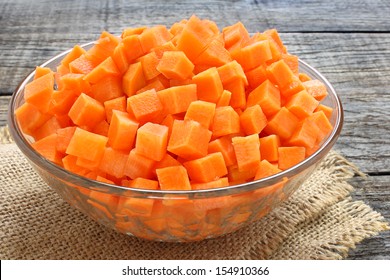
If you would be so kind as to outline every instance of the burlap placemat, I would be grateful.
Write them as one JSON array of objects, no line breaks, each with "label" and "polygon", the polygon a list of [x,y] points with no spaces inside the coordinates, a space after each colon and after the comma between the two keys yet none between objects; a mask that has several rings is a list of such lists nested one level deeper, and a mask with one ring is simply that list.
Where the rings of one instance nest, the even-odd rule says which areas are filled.
[{"label": "burlap placemat", "polygon": [[289,200],[262,219],[236,232],[219,238],[193,243],[171,243],[151,242],[120,234],[99,225],[83,214],[74,209],[64,201],[42,181],[29,165],[15,144],[10,143],[8,129],[0,128],[0,138],[3,143],[0,147],[0,259],[7,259],[341,259],[347,256],[348,250],[364,239],[390,227],[383,217],[361,201],[353,201],[349,195],[354,188],[346,182],[351,177],[360,173],[357,168],[335,152],[331,152],[309,179]]}]

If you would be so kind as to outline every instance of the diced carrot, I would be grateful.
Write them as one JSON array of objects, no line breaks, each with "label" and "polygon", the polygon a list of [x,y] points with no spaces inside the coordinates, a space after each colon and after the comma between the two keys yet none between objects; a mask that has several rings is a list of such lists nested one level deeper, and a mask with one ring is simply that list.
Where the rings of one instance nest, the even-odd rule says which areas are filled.
[{"label": "diced carrot", "polygon": [[315,122],[311,119],[307,118],[301,122],[295,130],[291,137],[288,141],[287,143],[292,146],[302,146],[309,149],[313,147],[316,144],[317,136],[319,133],[319,129]]},{"label": "diced carrot", "polygon": [[37,66],[35,69],[34,80],[38,78],[47,74],[51,74],[54,75],[53,71],[48,67],[43,67]]},{"label": "diced carrot", "polygon": [[63,89],[71,90],[72,91],[79,95],[82,93],[89,94],[91,91],[91,86],[89,82],[85,80],[84,79],[85,75],[84,74],[72,73],[68,73],[60,77],[61,84]]},{"label": "diced carrot", "polygon": [[224,89],[230,91],[231,93],[230,105],[234,108],[245,108],[246,104],[246,100],[245,83],[243,80],[239,80],[228,83],[224,87]]},{"label": "diced carrot", "polygon": [[285,107],[291,112],[299,118],[302,119],[312,114],[312,113],[318,105],[320,103],[316,99],[305,90],[302,91],[292,96],[286,104]]},{"label": "diced carrot", "polygon": [[208,129],[209,129],[214,117],[216,106],[214,103],[199,100],[191,103],[187,110],[184,118],[185,120],[190,119],[196,121]]},{"label": "diced carrot", "polygon": [[212,67],[192,77],[193,82],[196,84],[197,88],[198,99],[201,100],[216,103],[219,99],[223,91],[223,86],[219,75],[216,67]]},{"label": "diced carrot", "polygon": [[154,180],[146,179],[139,177],[129,182],[128,187],[135,188],[144,189],[155,190],[159,189],[159,185],[158,181]]},{"label": "diced carrot", "polygon": [[162,58],[164,53],[168,51],[178,51],[176,47],[172,42],[173,41],[169,41],[159,46],[154,47],[151,51],[153,51],[156,55],[158,59],[160,59]]},{"label": "diced carrot", "polygon": [[156,169],[164,168],[165,167],[176,166],[180,166],[181,164],[172,156],[168,153],[165,153],[164,157],[154,165],[154,173]]},{"label": "diced carrot", "polygon": [[61,125],[58,120],[57,117],[54,116],[52,117],[44,123],[44,124],[34,131],[33,135],[35,140],[39,140],[43,138],[52,134],[56,133],[57,129],[61,128]]},{"label": "diced carrot", "polygon": [[313,96],[316,100],[320,101],[324,99],[327,95],[327,89],[325,85],[321,81],[317,80],[311,80],[303,82],[303,85],[309,94]]},{"label": "diced carrot", "polygon": [[24,89],[24,98],[26,102],[31,104],[38,108],[41,112],[45,113],[49,111],[51,102],[51,98],[53,93],[54,83],[54,77],[52,73],[49,73],[40,77],[27,84]]},{"label": "diced carrot", "polygon": [[59,115],[67,114],[75,101],[76,100],[78,95],[74,91],[70,90],[62,89],[64,90],[57,91],[53,91],[51,103],[51,109],[54,114],[61,114]]},{"label": "diced carrot", "polygon": [[197,100],[197,87],[193,83],[188,85],[178,86],[162,90],[157,92],[157,94],[163,106],[164,110],[164,114],[175,114],[185,112],[189,106],[192,102]]},{"label": "diced carrot", "polygon": [[82,93],[76,100],[70,109],[68,114],[72,121],[79,126],[86,126],[92,128],[100,122],[105,119],[105,110],[103,105],[99,102],[86,94]]},{"label": "diced carrot", "polygon": [[95,180],[96,178],[96,172],[98,169],[101,159],[100,157],[99,160],[89,160],[84,158],[78,157],[77,156],[76,165],[90,171],[94,172],[92,173],[87,174],[91,177],[88,177]]},{"label": "diced carrot", "polygon": [[131,64],[126,72],[123,77],[122,85],[123,87],[123,91],[129,96],[131,96],[135,94],[139,89],[143,88],[146,84],[146,80],[145,80],[142,68],[141,62],[136,62],[138,63]]},{"label": "diced carrot", "polygon": [[216,139],[210,142],[208,146],[208,154],[212,153],[221,152],[222,155],[224,159],[226,166],[230,166],[236,164],[237,162],[232,142],[231,139],[233,138],[229,135],[230,136],[223,136]]},{"label": "diced carrot", "polygon": [[248,107],[240,116],[240,121],[241,127],[247,135],[255,134],[259,134],[264,128],[267,124],[267,119],[260,106],[258,105],[254,105],[256,106]]},{"label": "diced carrot", "polygon": [[232,138],[232,142],[237,160],[238,167],[239,171],[243,171],[252,169],[256,169],[260,161],[260,143],[259,138],[257,134],[247,136],[243,137],[238,136]]},{"label": "diced carrot", "polygon": [[104,151],[104,153],[99,165],[99,169],[104,172],[113,176],[117,178],[122,178],[124,175],[124,169],[126,165],[128,157],[128,153],[122,151],[116,150],[110,147],[106,147]]},{"label": "diced carrot", "polygon": [[266,80],[259,86],[249,93],[247,101],[247,106],[250,107],[259,104],[261,107],[265,115],[268,117],[272,116],[280,110],[281,102],[281,98],[279,90],[268,80]]},{"label": "diced carrot", "polygon": [[234,49],[231,53],[232,58],[236,60],[242,67],[244,71],[248,71],[255,68],[264,63],[272,58],[272,54],[270,48],[268,39],[267,40],[259,41],[247,46],[240,48]]},{"label": "diced carrot", "polygon": [[182,166],[170,166],[172,167],[167,167],[159,169],[156,170],[158,180],[161,190],[190,190],[191,186],[189,180],[187,170]]},{"label": "diced carrot", "polygon": [[108,100],[104,102],[104,106],[106,114],[106,119],[108,123],[110,123],[112,118],[113,110],[117,110],[122,112],[126,112],[127,105],[127,101],[125,96],[121,96],[113,99]]},{"label": "diced carrot", "polygon": [[312,115],[308,117],[310,120],[314,121],[318,128],[319,128],[319,132],[317,136],[317,142],[321,143],[329,134],[332,131],[333,127],[323,111],[319,111],[312,114]]},{"label": "diced carrot", "polygon": [[310,81],[311,79],[311,77],[304,73],[299,73],[298,76],[299,80],[303,83],[307,81]]},{"label": "diced carrot", "polygon": [[63,65],[68,68],[69,68],[69,63],[80,57],[82,55],[86,53],[86,52],[81,46],[77,45],[75,45],[72,49],[61,61],[61,65]]},{"label": "diced carrot", "polygon": [[137,94],[150,90],[153,90],[160,91],[167,88],[162,81],[161,77],[159,77],[163,75],[161,73],[160,75],[156,77],[151,80],[147,81],[147,83],[143,88],[139,89],[136,93]]},{"label": "diced carrot", "polygon": [[224,187],[229,186],[229,183],[228,178],[224,177],[222,178],[216,179],[216,180],[204,183],[191,183],[191,188],[194,190],[200,190],[207,189],[220,188]]},{"label": "diced carrot", "polygon": [[140,42],[139,35],[131,35],[124,38],[123,38],[122,42],[124,45],[124,51],[126,56],[129,63],[133,63],[134,61],[140,57],[145,54],[143,50]]},{"label": "diced carrot", "polygon": [[287,64],[284,60],[278,60],[267,67],[267,75],[270,80],[278,86],[281,90],[290,86],[290,85],[293,81],[294,74]]},{"label": "diced carrot", "polygon": [[45,158],[48,160],[58,164],[61,164],[61,158],[62,158],[61,154],[57,151],[56,146],[58,135],[55,133],[52,134],[47,136],[31,144],[34,149]]},{"label": "diced carrot", "polygon": [[278,150],[279,158],[278,163],[279,169],[284,170],[285,170],[297,164],[305,159],[305,147],[293,146],[291,147],[279,147]]},{"label": "diced carrot", "polygon": [[139,38],[143,52],[147,53],[152,49],[158,46],[161,46],[172,38],[172,34],[168,31],[166,27],[162,25],[158,25],[151,28],[147,28],[143,30],[143,31],[139,36]]},{"label": "diced carrot", "polygon": [[224,65],[232,60],[230,53],[226,50],[224,46],[223,35],[221,34],[215,38],[206,46],[205,50],[201,52],[199,56],[194,60],[194,64],[207,65],[216,66],[220,66]]},{"label": "diced carrot", "polygon": [[86,57],[86,54],[82,54],[81,56],[75,59],[69,63],[69,68],[71,73],[87,74],[93,70],[96,66],[96,64],[92,61]]},{"label": "diced carrot", "polygon": [[321,104],[319,104],[315,110],[314,111],[314,112],[323,111],[327,118],[330,120],[332,116],[333,110],[331,107]]},{"label": "diced carrot", "polygon": [[150,216],[152,212],[153,208],[153,206],[155,203],[155,199],[130,197],[129,198],[125,197],[121,197],[119,200],[118,205],[118,213],[121,214],[126,214],[126,216],[135,216],[139,217],[146,216]]},{"label": "diced carrot", "polygon": [[108,144],[113,148],[117,150],[123,150],[128,152],[134,147],[134,143],[139,124],[135,120],[131,119],[128,113],[116,110],[112,110],[112,116],[109,128],[108,135]]},{"label": "diced carrot", "polygon": [[141,57],[136,60],[139,62],[141,62],[143,73],[146,80],[150,80],[156,77],[161,73],[156,68],[158,65],[160,61],[155,52],[150,52]]},{"label": "diced carrot", "polygon": [[70,69],[65,66],[61,64],[56,67],[56,72],[54,74],[55,83],[57,87],[57,90],[61,90],[63,89],[63,85],[61,79],[61,77],[69,73],[70,73]]},{"label": "diced carrot", "polygon": [[247,78],[249,86],[251,89],[255,89],[256,88],[260,85],[267,80],[267,74],[266,67],[263,65],[259,65],[259,66],[251,70],[246,72],[245,74]]},{"label": "diced carrot", "polygon": [[155,90],[152,89],[147,91],[131,96],[127,99],[127,110],[133,114],[138,122],[143,123],[149,120],[152,120],[162,114],[163,110],[163,106]]},{"label": "diced carrot", "polygon": [[56,150],[61,153],[65,153],[67,148],[74,133],[76,129],[76,127],[74,126],[71,126],[62,128],[56,130],[57,135]]},{"label": "diced carrot", "polygon": [[298,77],[294,75],[291,82],[287,87],[283,88],[281,88],[280,92],[283,97],[285,97],[286,98],[281,100],[286,100],[288,99],[295,94],[301,91],[304,91],[305,89],[302,82],[300,81]]},{"label": "diced carrot", "polygon": [[170,79],[169,82],[169,87],[179,86],[183,85],[187,85],[192,83],[192,79],[176,80],[178,79]]},{"label": "diced carrot", "polygon": [[222,136],[240,132],[240,118],[236,111],[231,107],[229,106],[223,106],[225,107],[220,107],[216,108],[211,128],[213,136],[216,137],[220,137]]},{"label": "diced carrot", "polygon": [[123,29],[121,36],[122,39],[128,36],[135,35],[139,35],[148,27],[144,26],[139,26],[141,27],[134,27],[136,28],[131,27]]},{"label": "diced carrot", "polygon": [[221,95],[220,98],[217,103],[216,106],[217,107],[229,106],[232,94],[230,91],[226,90],[224,90]]},{"label": "diced carrot", "polygon": [[120,74],[120,73],[115,63],[112,58],[113,57],[109,57],[103,61],[99,64],[84,77],[85,80],[93,84],[93,83],[97,83],[99,81],[103,78],[110,75],[117,76]]},{"label": "diced carrot", "polygon": [[125,46],[123,43],[119,43],[114,50],[113,55],[112,53],[112,58],[116,65],[119,71],[122,75],[126,72],[130,64],[128,60],[126,55]]},{"label": "diced carrot", "polygon": [[257,171],[257,169],[256,167],[254,168],[241,171],[240,172],[239,168],[237,164],[229,166],[228,167],[228,175],[229,183],[230,185],[234,184],[241,184],[246,182],[250,180],[253,180],[255,175]]},{"label": "diced carrot", "polygon": [[[98,191],[90,191],[89,195],[89,199],[104,208],[107,213],[108,216],[113,215],[107,211],[114,212],[118,206],[119,196],[117,195],[113,195],[109,193],[105,193]],[[114,183],[109,180],[98,175],[96,181],[100,181],[106,183]]]},{"label": "diced carrot", "polygon": [[170,138],[172,130],[174,120],[181,119],[179,120],[184,120],[176,115],[169,114],[161,121],[160,125],[161,124],[168,127],[168,139]]},{"label": "diced carrot", "polygon": [[106,31],[103,31],[100,36],[99,38],[91,48],[87,51],[85,55],[92,61],[93,61],[97,64],[99,64],[107,58],[112,56],[114,52],[114,50],[119,43],[121,39],[117,37],[110,33]]},{"label": "diced carrot", "polygon": [[135,179],[141,177],[145,179],[153,179],[154,175],[153,176],[153,172],[155,161],[146,157],[143,156],[136,153],[135,149],[131,150],[126,163],[124,171],[124,174],[132,179]]},{"label": "diced carrot", "polygon": [[270,134],[272,135],[265,136],[260,138],[260,150],[261,158],[266,160],[270,162],[274,162],[278,161],[278,149],[281,145],[279,136],[278,136],[274,134]]},{"label": "diced carrot", "polygon": [[240,79],[244,81],[244,86],[248,85],[248,81],[246,76],[242,68],[242,67],[237,61],[233,60],[233,61],[227,63],[217,68],[222,84],[225,85],[237,80],[238,79]]},{"label": "diced carrot", "polygon": [[192,159],[202,157],[206,155],[208,148],[208,144],[211,138],[211,132],[206,128],[197,122],[192,120],[186,120],[182,121],[178,120],[174,120],[173,124],[172,131],[168,144],[168,151],[174,154],[187,159]]},{"label": "diced carrot", "polygon": [[265,36],[266,35],[273,39],[274,41],[278,46],[280,50],[284,53],[286,53],[286,48],[283,43],[279,35],[279,34],[276,29],[269,29],[264,32]]},{"label": "diced carrot", "polygon": [[245,27],[241,22],[237,22],[237,23],[231,26],[225,27],[222,31],[224,36],[225,46],[228,49],[235,45],[241,45],[241,42],[249,40],[249,34]]},{"label": "diced carrot", "polygon": [[299,66],[298,57],[294,55],[288,54],[282,54],[282,58],[286,63],[292,71],[295,74],[293,75],[298,75],[299,73]]},{"label": "diced carrot", "polygon": [[298,124],[299,121],[297,117],[286,108],[282,107],[268,122],[266,127],[264,129],[266,133],[270,134],[274,134],[278,135],[281,139],[286,139],[290,138],[295,129]]},{"label": "diced carrot", "polygon": [[194,64],[187,58],[184,52],[180,51],[167,51],[163,53],[162,57],[157,66],[156,69],[161,73],[168,79],[179,79],[183,80],[192,77],[192,72],[194,68]]},{"label": "diced carrot", "polygon": [[102,103],[106,101],[120,97],[124,95],[124,94],[122,90],[122,80],[120,76],[108,76],[103,78],[96,83],[91,86],[91,91],[93,98]]},{"label": "diced carrot", "polygon": [[160,161],[165,156],[167,147],[168,137],[168,127],[158,124],[156,124],[149,122],[141,126],[137,131],[135,149],[137,154],[144,156],[151,159],[155,161]]},{"label": "diced carrot", "polygon": [[100,122],[95,126],[94,127],[91,132],[104,136],[108,137],[109,125],[109,123],[105,120],[104,120]]},{"label": "diced carrot", "polygon": [[31,135],[34,131],[45,123],[52,116],[49,114],[45,114],[40,112],[37,107],[34,106],[28,103],[25,103],[19,107],[15,110],[15,115],[23,132]]},{"label": "diced carrot", "polygon": [[66,155],[66,156],[62,158],[62,164],[65,169],[69,171],[77,174],[82,176],[86,176],[86,174],[90,171],[77,165],[76,162],[78,158],[76,156],[70,155]]},{"label": "diced carrot", "polygon": [[227,175],[227,170],[223,156],[221,152],[218,152],[209,154],[204,157],[197,159],[185,162],[184,166],[186,169],[191,180],[204,183],[216,180],[221,177]]}]

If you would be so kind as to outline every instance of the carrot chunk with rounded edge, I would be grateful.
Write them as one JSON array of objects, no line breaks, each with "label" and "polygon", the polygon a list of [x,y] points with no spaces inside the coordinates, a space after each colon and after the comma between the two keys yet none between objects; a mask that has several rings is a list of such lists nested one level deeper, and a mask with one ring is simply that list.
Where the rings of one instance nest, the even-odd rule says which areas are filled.
[{"label": "carrot chunk with rounded edge", "polygon": [[223,136],[216,139],[210,142],[208,146],[208,153],[212,153],[221,152],[222,155],[224,159],[226,166],[230,166],[235,164],[238,162],[237,161],[232,143],[231,138],[232,140],[232,136],[228,135],[229,136]]},{"label": "carrot chunk with rounded edge", "polygon": [[167,51],[163,53],[162,57],[157,66],[156,69],[161,73],[168,79],[179,79],[183,80],[192,77],[192,72],[194,68],[194,64],[190,61],[182,51]]},{"label": "carrot chunk with rounded edge", "polygon": [[92,61],[86,57],[86,54],[81,55],[81,56],[69,63],[69,69],[71,73],[87,74],[93,70],[96,66],[96,64]]},{"label": "carrot chunk with rounded edge", "polygon": [[160,115],[163,111],[163,106],[155,90],[152,89],[147,91],[131,96],[127,99],[127,110],[132,113],[135,117],[140,123],[144,123],[155,118]]},{"label": "carrot chunk with rounded edge", "polygon": [[138,90],[142,88],[146,85],[146,81],[143,73],[142,66],[140,62],[136,62],[138,63],[131,64],[126,72],[123,77],[122,83],[123,91],[129,96],[131,96],[135,94]]},{"label": "carrot chunk with rounded edge", "polygon": [[126,153],[122,151],[114,150],[114,149],[110,147],[106,147],[104,153],[100,162],[99,167],[100,170],[117,178],[122,178],[124,175],[124,168],[125,168],[128,157],[128,153]]},{"label": "carrot chunk with rounded edge", "polygon": [[250,107],[259,104],[263,111],[266,116],[269,117],[273,115],[279,111],[281,107],[281,98],[279,90],[268,80],[265,80],[262,84],[249,93],[247,100],[247,106]]},{"label": "carrot chunk with rounded edge", "polygon": [[139,123],[131,119],[128,113],[119,111],[117,110],[113,110],[112,117],[108,132],[108,144],[113,148],[119,150],[129,151],[133,148],[136,135]]},{"label": "carrot chunk with rounded edge", "polygon": [[156,170],[158,180],[160,187],[161,190],[190,190],[191,188],[190,182],[188,176],[187,170],[182,166],[170,166],[172,167],[167,167],[159,169]]},{"label": "carrot chunk with rounded edge", "polygon": [[105,110],[103,105],[99,102],[86,94],[82,93],[76,100],[73,105],[70,109],[68,114],[70,118],[73,122],[79,126],[86,126],[92,128],[100,122],[105,119]]},{"label": "carrot chunk with rounded edge", "polygon": [[103,78],[96,83],[91,85],[91,95],[98,101],[102,103],[106,101],[120,97],[124,95],[123,91],[122,90],[122,78],[119,76],[108,76]]},{"label": "carrot chunk with rounded edge", "polygon": [[224,187],[229,186],[229,183],[228,178],[224,177],[225,178],[220,178],[216,180],[204,183],[191,183],[191,188],[194,190],[200,190],[207,189],[220,188]]},{"label": "carrot chunk with rounded edge", "polygon": [[24,91],[24,98],[26,102],[31,104],[38,108],[41,112],[45,113],[49,111],[51,102],[51,98],[53,93],[54,83],[54,77],[52,73],[49,73],[36,79],[26,85]]},{"label": "carrot chunk with rounded edge", "polygon": [[28,103],[24,103],[19,107],[15,110],[15,115],[23,132],[28,134],[30,135],[31,134],[48,120],[50,119],[51,115],[49,114],[45,114],[40,112],[37,107]]},{"label": "carrot chunk with rounded edge", "polygon": [[228,83],[224,86],[225,90],[227,90],[231,92],[230,106],[234,108],[245,108],[246,104],[246,98],[245,85],[243,80],[239,80]]},{"label": "carrot chunk with rounded edge", "polygon": [[74,133],[76,129],[76,127],[74,126],[68,126],[70,127],[66,127],[58,129],[57,128],[56,134],[57,132],[57,138],[56,147],[57,151],[61,153],[65,153],[67,148]]},{"label": "carrot chunk with rounded edge", "polygon": [[279,147],[278,150],[279,158],[278,163],[279,169],[284,170],[285,170],[297,164],[305,159],[305,147],[293,146],[291,147]]},{"label": "carrot chunk with rounded edge", "polygon": [[261,158],[266,160],[270,162],[274,162],[278,161],[278,149],[281,145],[279,136],[278,136],[274,134],[266,136],[260,138],[260,150]]},{"label": "carrot chunk with rounded edge", "polygon": [[229,106],[232,94],[230,91],[226,90],[224,90],[221,95],[221,96],[216,105],[216,107],[218,107]]},{"label": "carrot chunk with rounded edge", "polygon": [[266,67],[263,65],[259,65],[259,66],[253,69],[246,72],[245,72],[248,82],[250,88],[253,89],[257,88],[260,85],[267,80],[267,74]]},{"label": "carrot chunk with rounded edge", "polygon": [[140,42],[139,35],[130,35],[132,36],[127,36],[123,38],[122,42],[124,45],[124,51],[126,56],[129,63],[133,63],[135,59],[137,59],[145,54],[143,50]]},{"label": "carrot chunk with rounded edge", "polygon": [[208,145],[211,138],[211,132],[206,128],[197,122],[192,120],[186,120],[182,121],[178,120],[174,120],[173,124],[172,131],[168,144],[168,151],[186,159],[192,159],[202,157],[207,155]]},{"label": "carrot chunk with rounded edge", "polygon": [[269,29],[265,31],[264,30],[264,34],[269,37],[273,39],[273,40],[277,45],[282,53],[286,53],[287,50],[282,41],[277,30],[275,29]]},{"label": "carrot chunk with rounded edge", "polygon": [[318,105],[320,103],[316,99],[305,90],[304,90],[292,96],[285,106],[287,109],[299,118],[302,119],[312,114],[312,113]]},{"label": "carrot chunk with rounded edge", "polygon": [[321,104],[319,104],[315,110],[314,111],[314,112],[323,111],[327,118],[330,120],[332,115],[333,109],[331,107]]},{"label": "carrot chunk with rounded edge", "polygon": [[143,156],[136,153],[135,149],[134,149],[130,151],[124,170],[124,174],[132,179],[137,179],[135,178],[141,177],[147,179],[152,179],[154,175],[153,174],[153,170],[155,162],[154,160],[148,158]]},{"label": "carrot chunk with rounded edge", "polygon": [[216,108],[213,120],[211,127],[212,132],[214,137],[220,137],[226,135],[240,132],[240,118],[236,111],[231,107],[229,106],[223,106],[225,107],[220,107]]},{"label": "carrot chunk with rounded edge", "polygon": [[316,100],[320,101],[324,99],[327,95],[327,89],[325,85],[325,84],[318,80],[311,80],[303,82],[303,85],[309,94],[313,96]]},{"label": "carrot chunk with rounded edge", "polygon": [[168,127],[161,125],[148,122],[139,128],[137,132],[136,139],[135,149],[137,154],[142,155],[156,161],[160,161],[165,156],[166,152],[168,137]]},{"label": "carrot chunk with rounded edge", "polygon": [[113,110],[117,110],[122,112],[126,112],[127,105],[127,101],[125,96],[121,96],[113,99],[108,100],[104,102],[104,106],[106,114],[106,119],[108,123],[110,123],[112,118]]},{"label": "carrot chunk with rounded edge", "polygon": [[312,120],[308,118],[307,118],[301,122],[295,130],[290,139],[287,141],[288,145],[295,146],[302,146],[309,149],[311,148],[316,144],[317,136],[319,133],[319,129],[315,122]]},{"label": "carrot chunk with rounded edge", "polygon": [[77,127],[72,137],[66,150],[67,154],[71,155],[91,161],[99,161],[103,155],[104,151],[108,138],[88,131],[82,129]]},{"label": "carrot chunk with rounded edge", "polygon": [[256,106],[248,107],[240,116],[240,123],[242,128],[247,135],[256,134],[258,134],[263,130],[267,123],[267,119],[260,106],[258,105],[254,105]]},{"label": "carrot chunk with rounded edge", "polygon": [[157,92],[157,94],[163,106],[164,110],[164,114],[175,114],[185,112],[189,106],[192,102],[197,100],[197,87],[193,83],[188,85],[178,86],[165,89]]},{"label": "carrot chunk with rounded edge", "polygon": [[242,67],[244,71],[247,71],[255,68],[264,63],[272,58],[272,54],[270,48],[268,39],[267,40],[259,41],[247,46],[240,48],[234,49],[231,53],[232,58],[236,60]]},{"label": "carrot chunk with rounded edge", "polygon": [[270,163],[266,160],[265,159],[260,162],[254,179],[256,180],[270,176],[278,173],[282,171],[282,170]]},{"label": "carrot chunk with rounded edge", "polygon": [[257,134],[247,136],[243,137],[239,136],[232,138],[232,142],[234,149],[237,161],[239,171],[243,171],[252,169],[256,169],[260,161],[260,143],[259,138]]},{"label": "carrot chunk with rounded edge", "polygon": [[197,88],[198,99],[201,100],[216,103],[219,99],[223,91],[223,86],[216,67],[212,67],[192,77],[193,82],[196,84]]},{"label": "carrot chunk with rounded edge", "polygon": [[69,68],[69,63],[70,63],[81,56],[82,55],[86,53],[86,52],[81,46],[77,45],[75,45],[72,49],[61,61],[61,65],[63,65],[68,68]]},{"label": "carrot chunk with rounded edge", "polygon": [[282,107],[268,122],[266,127],[265,127],[264,131],[269,134],[276,134],[282,139],[286,139],[290,138],[295,129],[299,122],[299,119],[285,107]]},{"label": "carrot chunk with rounded edge", "polygon": [[191,180],[198,182],[204,182],[202,183],[213,181],[228,174],[224,159],[221,152],[217,152],[215,153],[209,154],[204,157],[186,162],[183,164],[186,169]]},{"label": "carrot chunk with rounded edge", "polygon": [[222,84],[225,85],[238,79],[240,79],[244,81],[244,86],[248,85],[248,81],[246,76],[243,70],[241,65],[235,60],[232,61],[227,63],[223,65],[218,67],[217,70],[221,80]]},{"label": "carrot chunk with rounded edge", "polygon": [[144,189],[155,190],[159,189],[159,185],[158,181],[154,180],[147,179],[139,177],[134,179],[129,182],[128,187],[135,188]]},{"label": "carrot chunk with rounded edge", "polygon": [[214,103],[199,100],[191,103],[188,108],[185,115],[184,120],[190,119],[196,121],[208,129],[209,129],[210,126],[214,117],[215,110],[216,106]]}]

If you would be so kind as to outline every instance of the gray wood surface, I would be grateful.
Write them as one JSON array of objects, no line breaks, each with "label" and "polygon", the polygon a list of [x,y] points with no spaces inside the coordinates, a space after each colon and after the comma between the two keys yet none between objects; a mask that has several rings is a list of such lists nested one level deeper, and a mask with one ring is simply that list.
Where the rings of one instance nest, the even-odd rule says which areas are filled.
[{"label": "gray wood surface", "polygon": [[[368,179],[354,178],[350,181],[355,187],[354,197],[363,200],[380,212],[390,221],[390,37],[390,1],[304,1],[255,1],[210,1],[206,0],[188,1],[124,1],[106,0],[96,1],[0,0],[0,126],[5,124],[10,95],[22,79],[35,67],[54,55],[75,45],[93,40],[104,30],[119,34],[124,27],[161,24],[169,25],[194,13],[203,18],[211,18],[221,27],[234,23],[239,20],[243,22],[250,32],[262,31],[268,28],[277,28],[289,50],[316,68],[327,77],[341,97],[345,111],[344,128],[335,148],[348,159],[355,163],[362,171],[372,175]],[[390,233],[386,232],[364,241],[351,252],[349,258],[354,259],[390,259]]]}]

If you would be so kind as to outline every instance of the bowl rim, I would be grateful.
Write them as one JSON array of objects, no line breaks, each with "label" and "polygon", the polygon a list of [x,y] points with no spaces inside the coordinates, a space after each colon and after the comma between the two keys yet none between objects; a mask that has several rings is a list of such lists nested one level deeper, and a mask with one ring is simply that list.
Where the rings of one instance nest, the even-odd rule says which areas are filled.
[{"label": "bowl rim", "polygon": [[[14,104],[18,96],[23,94],[23,88],[32,78],[35,73],[35,70],[29,73],[18,85],[12,95],[10,100],[7,121],[10,131],[12,137],[19,148],[29,160],[40,168],[45,170],[62,180],[85,188],[108,193],[113,193],[126,196],[146,196],[150,198],[172,197],[180,197],[184,196],[188,198],[220,196],[242,193],[256,189],[265,188],[283,181],[305,170],[322,159],[333,146],[340,134],[343,124],[344,116],[343,107],[340,98],[331,84],[320,72],[299,58],[299,66],[306,68],[320,78],[329,90],[328,94],[332,95],[336,103],[336,109],[337,111],[335,123],[331,132],[320,147],[320,148],[304,160],[290,168],[268,177],[263,178],[240,184],[217,188],[197,190],[153,190],[134,188],[110,184],[98,181],[73,173],[46,159],[33,149],[21,130],[14,116],[15,110]],[[68,49],[51,58],[38,66],[44,67],[69,53],[72,49]],[[84,48],[93,45],[96,41],[94,41],[79,45]]]}]

